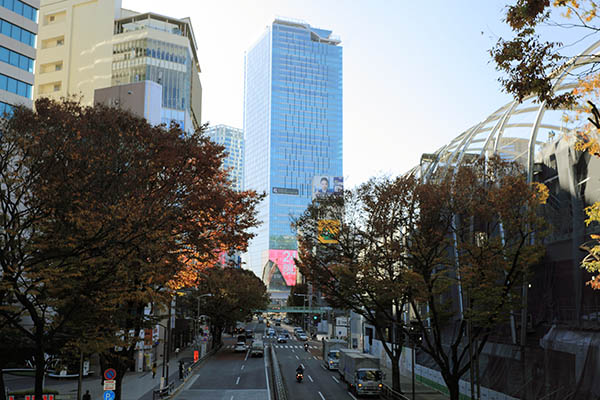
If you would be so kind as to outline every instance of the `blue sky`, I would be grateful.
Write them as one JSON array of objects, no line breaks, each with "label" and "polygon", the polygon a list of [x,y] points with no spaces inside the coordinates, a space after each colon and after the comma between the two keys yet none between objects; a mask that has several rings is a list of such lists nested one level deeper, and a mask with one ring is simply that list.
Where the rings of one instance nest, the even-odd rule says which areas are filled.
[{"label": "blue sky", "polygon": [[344,171],[347,187],[356,185],[375,175],[384,174],[397,175],[405,172],[418,163],[422,153],[433,152],[510,100],[497,81],[499,74],[495,69],[488,52],[500,36],[510,35],[509,30],[502,22],[506,0],[437,0],[429,1],[379,0],[219,0],[185,1],[123,0],[123,7],[142,12],[151,11],[178,18],[191,17],[197,41],[203,89],[203,121],[213,124],[226,124],[242,128],[243,108],[243,71],[244,53],[272,21],[277,16],[301,19],[315,27],[329,29],[341,37],[344,55]]}]

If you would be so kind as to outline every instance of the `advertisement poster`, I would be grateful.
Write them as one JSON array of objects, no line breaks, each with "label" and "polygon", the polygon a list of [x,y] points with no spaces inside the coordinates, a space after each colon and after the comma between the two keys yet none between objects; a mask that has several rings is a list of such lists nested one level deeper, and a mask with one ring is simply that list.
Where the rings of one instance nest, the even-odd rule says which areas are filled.
[{"label": "advertisement poster", "polygon": [[343,193],[343,177],[339,177],[319,175],[313,178],[312,187],[312,199],[327,196],[334,194],[339,194]]},{"label": "advertisement poster", "polygon": [[285,281],[288,286],[294,286],[296,283],[297,269],[295,265],[295,258],[299,256],[297,250],[275,250],[269,249],[269,259],[276,264],[283,277]]},{"label": "advertisement poster", "polygon": [[318,238],[319,242],[326,244],[332,244],[339,243],[337,239],[340,229],[340,220],[318,220]]}]

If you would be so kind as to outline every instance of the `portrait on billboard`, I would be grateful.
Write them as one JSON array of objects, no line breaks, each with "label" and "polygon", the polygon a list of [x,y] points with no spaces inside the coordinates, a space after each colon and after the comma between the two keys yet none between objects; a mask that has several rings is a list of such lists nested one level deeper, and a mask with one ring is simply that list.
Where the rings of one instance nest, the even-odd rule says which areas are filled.
[{"label": "portrait on billboard", "polygon": [[339,177],[319,175],[314,177],[312,183],[313,193],[312,197],[313,199],[343,192],[343,177]]}]

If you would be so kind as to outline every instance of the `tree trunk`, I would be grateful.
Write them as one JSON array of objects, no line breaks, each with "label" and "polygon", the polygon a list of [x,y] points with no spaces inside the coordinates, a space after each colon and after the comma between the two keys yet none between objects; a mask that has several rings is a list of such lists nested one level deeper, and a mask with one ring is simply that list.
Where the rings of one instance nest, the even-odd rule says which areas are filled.
[{"label": "tree trunk", "polygon": [[43,393],[44,378],[45,370],[45,356],[43,346],[38,342],[34,353],[35,367],[35,378],[34,391],[35,399],[41,400]]},{"label": "tree trunk", "polygon": [[80,348],[80,354],[78,379],[77,394],[77,400],[81,400],[82,398],[82,389],[83,369],[83,352]]},{"label": "tree trunk", "polygon": [[399,360],[399,354],[398,357],[394,357],[392,360],[392,386],[393,390],[403,393],[401,389],[400,373]]},{"label": "tree trunk", "polygon": [[122,382],[127,370],[129,364],[130,356],[129,351],[122,351],[120,352],[112,352],[104,353],[101,357],[101,370],[102,375],[106,369],[110,368],[114,368],[116,372],[115,383],[115,400],[122,400]]},{"label": "tree trunk", "polygon": [[4,378],[2,370],[4,366],[4,363],[0,362],[0,400],[6,400],[6,388],[4,382]]},{"label": "tree trunk", "polygon": [[449,379],[445,382],[448,389],[449,393],[450,400],[459,400],[460,394],[459,384],[458,379],[451,378],[453,379]]},{"label": "tree trunk", "polygon": [[120,400],[122,397],[122,383],[124,375],[125,374],[120,373],[119,369],[117,369],[117,372],[115,386],[115,400]]}]

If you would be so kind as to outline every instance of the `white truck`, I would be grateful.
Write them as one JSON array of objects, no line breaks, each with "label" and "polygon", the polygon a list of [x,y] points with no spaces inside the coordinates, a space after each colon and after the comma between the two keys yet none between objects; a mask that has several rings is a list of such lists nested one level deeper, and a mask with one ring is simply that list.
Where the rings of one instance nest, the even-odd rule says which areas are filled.
[{"label": "white truck", "polygon": [[253,357],[257,356],[258,357],[263,357],[264,355],[264,345],[262,340],[254,340],[251,345],[250,356]]},{"label": "white truck", "polygon": [[340,354],[339,350],[347,347],[347,341],[338,339],[327,339],[323,341],[323,348],[322,350],[323,360],[326,368],[330,370],[337,370],[339,366],[339,362]]},{"label": "white truck", "polygon": [[383,374],[380,368],[380,362],[379,358],[369,354],[362,353],[356,350],[350,349],[340,349],[339,372],[342,379],[346,381],[350,390],[354,392],[357,396],[366,395],[373,395],[377,396],[381,394],[383,385]]}]

